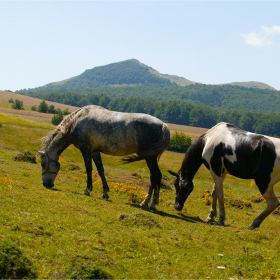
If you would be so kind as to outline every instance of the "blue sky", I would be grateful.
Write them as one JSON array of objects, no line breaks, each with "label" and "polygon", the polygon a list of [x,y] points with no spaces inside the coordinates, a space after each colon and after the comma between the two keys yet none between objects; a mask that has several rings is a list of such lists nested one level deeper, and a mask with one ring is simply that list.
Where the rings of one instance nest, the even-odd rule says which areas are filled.
[{"label": "blue sky", "polygon": [[280,1],[12,1],[0,1],[1,18],[0,23],[0,90],[17,90],[36,87],[78,75],[88,69],[133,58],[164,74],[177,75],[193,81],[208,84],[214,84],[249,81],[260,81],[280,90]]}]

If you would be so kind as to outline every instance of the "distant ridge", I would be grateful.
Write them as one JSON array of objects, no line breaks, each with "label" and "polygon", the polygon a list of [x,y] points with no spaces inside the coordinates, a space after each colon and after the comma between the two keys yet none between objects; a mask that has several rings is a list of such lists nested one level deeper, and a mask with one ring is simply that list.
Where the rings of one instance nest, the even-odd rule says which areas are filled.
[{"label": "distant ridge", "polygon": [[[73,88],[86,89],[102,87],[129,86],[148,85],[152,84],[163,85],[188,86],[194,84],[201,84],[201,83],[192,81],[185,78],[174,75],[164,74],[160,73],[156,70],[142,63],[135,59],[129,59],[123,61],[109,64],[104,66],[100,66],[85,70],[82,74],[60,81],[50,83],[44,86],[46,88],[57,88],[69,89]],[[275,90],[274,88],[264,83],[251,81],[252,82],[234,82],[220,85],[231,85],[254,88]]]},{"label": "distant ridge", "polygon": [[172,84],[180,86],[195,84],[195,82],[188,80],[184,78],[172,75],[168,75],[162,74],[157,71],[151,67],[144,64],[135,59],[130,59],[123,61],[119,62],[110,64],[104,66],[100,66],[87,70],[81,74],[77,76],[60,81],[50,83],[44,86],[45,87],[54,88],[52,87],[68,88],[95,88],[107,86],[116,86],[139,85],[159,84],[166,85],[170,85]]},{"label": "distant ridge", "polygon": [[46,90],[50,89],[53,90],[60,89],[65,90],[74,89],[86,90],[95,89],[100,87],[104,88],[109,87],[119,87],[147,85],[167,85],[183,87],[191,85],[222,86],[230,85],[233,86],[238,86],[248,88],[262,89],[263,90],[267,89],[277,91],[276,89],[269,85],[264,83],[255,81],[243,82],[235,82],[219,84],[204,84],[200,82],[195,82],[179,76],[159,73],[158,71],[142,63],[135,59],[129,59],[124,61],[113,63],[103,66],[99,66],[85,70],[82,74],[59,81],[49,83],[45,85],[33,88],[17,90],[14,92],[22,93],[30,91],[42,90],[42,89]]},{"label": "distant ridge", "polygon": [[173,83],[176,84],[173,80],[168,78],[154,70],[154,69],[145,65],[141,63],[135,59],[132,59],[110,64],[89,69],[77,76],[62,81],[51,83],[44,86],[49,87],[76,88],[95,88],[107,86],[117,86],[157,84],[170,85]]},{"label": "distant ridge", "polygon": [[276,89],[264,83],[253,81],[249,81],[251,82],[234,82],[226,84],[220,84],[223,85],[235,85],[245,87],[251,88],[266,89],[276,90]]}]

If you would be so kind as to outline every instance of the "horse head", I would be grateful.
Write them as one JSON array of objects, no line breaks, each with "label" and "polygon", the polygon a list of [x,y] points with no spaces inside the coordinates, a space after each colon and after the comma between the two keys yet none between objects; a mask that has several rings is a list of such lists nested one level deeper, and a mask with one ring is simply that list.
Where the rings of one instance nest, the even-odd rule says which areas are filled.
[{"label": "horse head", "polygon": [[176,210],[181,211],[183,208],[186,200],[193,190],[194,186],[192,181],[189,182],[189,181],[183,178],[181,173],[177,173],[170,171],[168,171],[170,174],[176,177],[174,184],[176,192],[175,202],[174,206]]},{"label": "horse head", "polygon": [[42,176],[42,180],[43,186],[45,186],[47,188],[51,188],[54,186],[54,182],[56,177],[58,173],[60,168],[60,164],[57,159],[54,159],[49,156],[45,151],[38,151],[38,152],[41,156]]}]

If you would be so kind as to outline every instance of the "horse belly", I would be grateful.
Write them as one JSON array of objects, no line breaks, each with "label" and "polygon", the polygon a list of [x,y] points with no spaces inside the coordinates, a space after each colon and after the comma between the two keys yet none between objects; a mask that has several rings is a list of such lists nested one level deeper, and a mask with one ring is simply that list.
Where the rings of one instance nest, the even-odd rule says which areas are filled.
[{"label": "horse belly", "polygon": [[225,159],[224,163],[224,167],[227,171],[227,173],[238,178],[243,179],[254,179],[255,175],[254,174],[254,167],[251,167],[251,163],[249,162],[243,161],[245,162],[237,162],[233,163],[231,162],[227,162]]},{"label": "horse belly", "polygon": [[128,145],[128,143],[115,143],[112,145],[103,145],[103,146],[99,148],[99,151],[105,154],[117,156],[121,156],[137,153],[137,150],[135,146],[133,145]]},{"label": "horse belly", "polygon": [[116,135],[112,135],[111,137],[106,137],[102,136],[96,137],[96,135],[90,138],[91,149],[94,151],[98,151],[101,152],[105,154],[117,156],[122,156],[134,153],[137,153],[137,146],[135,142],[131,139],[128,137],[120,137]]}]

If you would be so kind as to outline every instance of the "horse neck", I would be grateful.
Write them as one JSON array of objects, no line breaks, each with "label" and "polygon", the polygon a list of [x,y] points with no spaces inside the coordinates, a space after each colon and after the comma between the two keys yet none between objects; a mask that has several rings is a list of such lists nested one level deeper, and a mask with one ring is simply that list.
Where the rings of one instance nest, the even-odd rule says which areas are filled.
[{"label": "horse neck", "polygon": [[69,140],[69,137],[65,136],[66,135],[57,134],[53,139],[46,149],[46,151],[47,153],[55,158],[58,158],[59,156],[71,143]]},{"label": "horse neck", "polygon": [[199,168],[202,164],[203,162],[202,157],[202,153],[204,145],[203,137],[204,135],[201,136],[201,137],[197,139],[195,143],[188,149],[185,155],[185,157],[182,163],[181,170],[181,174],[182,178],[189,180],[187,181],[192,181]]}]

